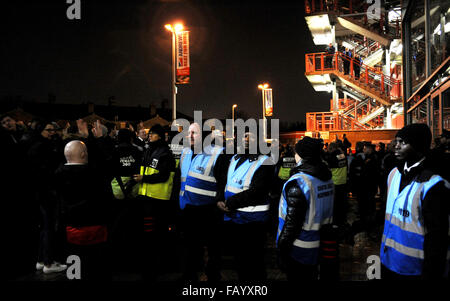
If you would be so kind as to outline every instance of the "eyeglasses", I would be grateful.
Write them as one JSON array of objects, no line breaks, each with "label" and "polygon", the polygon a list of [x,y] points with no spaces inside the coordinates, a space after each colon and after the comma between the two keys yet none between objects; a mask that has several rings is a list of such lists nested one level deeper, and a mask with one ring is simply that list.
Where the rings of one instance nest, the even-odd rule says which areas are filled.
[{"label": "eyeglasses", "polygon": [[50,132],[54,132],[58,130],[54,129],[44,129],[44,130]]}]

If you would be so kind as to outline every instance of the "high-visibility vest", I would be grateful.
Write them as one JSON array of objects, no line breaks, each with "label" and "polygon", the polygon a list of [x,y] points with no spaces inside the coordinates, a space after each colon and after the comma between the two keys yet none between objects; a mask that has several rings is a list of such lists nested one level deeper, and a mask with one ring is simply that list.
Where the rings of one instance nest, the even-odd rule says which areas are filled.
[{"label": "high-visibility vest", "polygon": [[294,241],[290,256],[295,260],[303,264],[312,265],[318,264],[320,241],[320,229],[323,225],[332,223],[333,215],[334,189],[334,185],[331,179],[327,181],[323,181],[310,175],[301,172],[292,176],[284,185],[279,205],[279,222],[277,236],[277,244],[284,226],[287,213],[287,204],[285,187],[292,181],[296,181],[300,189],[302,190],[308,204],[308,209],[307,209],[303,225],[299,235]]},{"label": "high-visibility vest", "polygon": [[282,159],[282,163],[279,170],[278,175],[279,178],[285,181],[289,179],[291,169],[296,166],[295,159],[294,157],[283,157]]},{"label": "high-visibility vest", "polygon": [[347,167],[347,161],[345,155],[343,153],[336,155],[338,162],[338,166],[336,167],[331,167],[330,170],[331,170],[333,183],[336,185],[342,185],[347,183],[347,174],[348,176]]},{"label": "high-visibility vest", "polygon": [[[169,178],[165,182],[161,183],[149,183],[141,182],[139,185],[139,189],[138,194],[141,195],[156,199],[165,200],[169,200],[170,198],[173,186],[173,181],[175,173],[173,169],[170,173]],[[151,158],[152,161],[150,166],[141,166],[140,171],[140,175],[150,175],[154,174],[159,173],[158,166],[158,162],[159,158],[156,154],[156,156]]]},{"label": "high-visibility vest", "polygon": [[[239,160],[235,156],[232,159],[229,166],[227,176],[227,183],[225,189],[225,199],[227,200],[235,194],[240,193],[249,189],[252,178],[257,170],[269,157],[264,155],[260,155],[257,160],[252,162],[248,159],[237,168],[236,167]],[[234,212],[224,214],[224,221],[231,221],[238,224],[242,224],[260,221],[267,221],[269,214],[269,201],[267,200],[262,205],[243,207],[244,208],[239,208]]]},{"label": "high-visibility vest", "polygon": [[422,201],[426,196],[427,192],[435,185],[440,182],[445,180],[438,175],[433,175],[427,182],[418,182],[414,180],[399,192],[402,174],[395,167],[390,173],[388,179],[388,188],[384,229],[380,252],[381,262],[390,270],[402,275],[421,275],[423,266],[424,254],[424,239],[426,232],[423,224],[422,213]]},{"label": "high-visibility vest", "polygon": [[192,150],[187,148],[183,150],[180,160],[181,179],[180,196],[180,208],[184,209],[187,204],[198,206],[212,204],[216,202],[217,184],[214,175],[214,167],[218,157],[223,151],[223,147],[209,145],[199,154],[197,154],[193,159],[193,154]]},{"label": "high-visibility vest", "polygon": [[[124,199],[125,197],[121,187],[116,178],[114,177],[112,181],[111,180],[111,185],[114,197],[117,199]],[[131,190],[129,194],[132,198],[138,195],[139,191],[139,185],[134,185]],[[127,183],[131,180],[131,177],[126,177],[122,176],[121,179],[124,186],[126,187]]]}]

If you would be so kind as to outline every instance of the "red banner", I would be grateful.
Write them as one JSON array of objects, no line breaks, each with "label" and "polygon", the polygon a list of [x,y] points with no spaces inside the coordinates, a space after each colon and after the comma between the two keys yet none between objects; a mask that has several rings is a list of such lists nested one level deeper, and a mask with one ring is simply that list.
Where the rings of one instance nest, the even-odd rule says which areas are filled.
[{"label": "red banner", "polygon": [[189,31],[184,31],[176,34],[176,84],[188,84],[190,80],[190,70],[189,47]]},{"label": "red banner", "polygon": [[264,101],[265,115],[267,117],[269,117],[273,115],[273,102],[272,93],[272,89],[264,89],[263,92]]}]

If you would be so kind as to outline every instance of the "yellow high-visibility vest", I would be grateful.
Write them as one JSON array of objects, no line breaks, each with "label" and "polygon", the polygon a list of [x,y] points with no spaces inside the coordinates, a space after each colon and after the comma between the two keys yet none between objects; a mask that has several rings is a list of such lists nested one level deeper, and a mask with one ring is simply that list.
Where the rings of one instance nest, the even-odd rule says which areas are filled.
[{"label": "yellow high-visibility vest", "polygon": [[[141,195],[146,196],[157,199],[164,200],[170,200],[173,184],[173,180],[175,172],[170,172],[170,175],[167,181],[162,183],[153,183],[153,184],[141,182],[139,186],[139,190],[138,194]],[[145,166],[141,166],[140,173],[142,175],[150,175],[154,174],[159,173],[159,170],[151,167]]]},{"label": "yellow high-visibility vest", "polygon": [[288,168],[281,166],[278,174],[278,177],[283,180],[288,180],[290,178],[290,174],[291,168]]},{"label": "yellow high-visibility vest", "polygon": [[[124,199],[125,197],[123,192],[116,178],[114,178],[111,182],[112,189],[114,197],[117,199]],[[135,196],[139,193],[138,192],[139,185],[134,185],[129,194],[132,197],[137,197]],[[131,179],[131,177],[121,177],[124,187]]]}]

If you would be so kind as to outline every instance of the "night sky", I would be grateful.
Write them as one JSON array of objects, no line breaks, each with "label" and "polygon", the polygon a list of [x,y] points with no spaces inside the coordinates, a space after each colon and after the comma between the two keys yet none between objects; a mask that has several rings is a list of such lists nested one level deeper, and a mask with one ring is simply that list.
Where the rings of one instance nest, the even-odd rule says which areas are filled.
[{"label": "night sky", "polygon": [[305,23],[303,1],[236,1],[232,0],[212,1],[143,0],[115,1],[81,0],[81,20],[69,20],[66,16],[66,10],[70,5],[65,0],[43,1],[10,1],[2,6],[2,29],[0,76],[0,97],[21,95],[23,99],[46,102],[50,93],[56,95],[56,103],[79,103],[91,101],[97,104],[107,104],[108,97],[114,96],[117,105],[147,107],[152,103],[158,106],[163,98],[167,98],[171,108],[171,34],[164,29],[164,25],[180,19],[190,31],[191,85],[179,85],[177,100],[177,110],[193,117],[193,110],[202,110],[205,118],[224,118],[229,114],[234,103],[250,117],[261,118],[261,93],[256,86],[267,81],[273,89],[274,101],[274,117],[286,122],[304,121],[306,111],[328,111],[330,93],[316,93],[304,75],[304,53],[323,51],[325,46],[321,47],[314,46],[311,35]]}]

